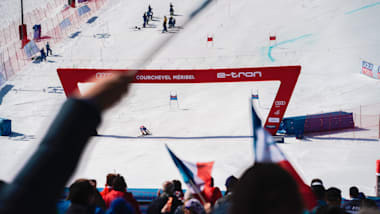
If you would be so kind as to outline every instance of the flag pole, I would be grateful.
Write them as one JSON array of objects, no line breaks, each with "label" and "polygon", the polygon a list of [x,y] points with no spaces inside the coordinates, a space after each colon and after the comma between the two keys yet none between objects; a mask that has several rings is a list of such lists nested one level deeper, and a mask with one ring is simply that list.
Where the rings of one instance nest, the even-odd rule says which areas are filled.
[{"label": "flag pole", "polygon": [[197,196],[198,195],[202,202],[202,204],[206,204],[207,202],[203,196],[202,195],[198,188],[199,187],[195,185],[191,179],[189,181],[190,184],[196,192]]}]

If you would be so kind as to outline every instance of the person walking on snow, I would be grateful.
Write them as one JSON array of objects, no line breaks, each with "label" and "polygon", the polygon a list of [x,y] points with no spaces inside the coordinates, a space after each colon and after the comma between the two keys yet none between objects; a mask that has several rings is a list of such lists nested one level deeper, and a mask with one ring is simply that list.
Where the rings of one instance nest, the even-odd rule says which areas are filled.
[{"label": "person walking on snow", "polygon": [[169,19],[168,25],[169,23],[169,28],[174,28],[175,26],[175,19],[173,17],[172,15]]},{"label": "person walking on snow", "polygon": [[143,28],[145,28],[147,23],[147,16],[145,12],[143,15],[143,22],[144,20],[143,24]]},{"label": "person walking on snow", "polygon": [[44,61],[46,61],[46,55],[43,47],[40,51],[41,57],[40,55],[41,61],[41,62]]},{"label": "person walking on snow", "polygon": [[49,56],[49,51],[51,56],[52,54],[53,56],[52,52],[52,48],[51,50],[49,43],[47,42],[46,46],[46,50],[47,54],[46,52],[47,56]]},{"label": "person walking on snow", "polygon": [[168,17],[164,16],[163,25],[163,29],[162,33],[167,32],[168,32],[167,29],[167,18]]},{"label": "person walking on snow", "polygon": [[151,18],[149,19],[153,20],[153,12],[151,7],[149,4],[148,9],[148,19]]},{"label": "person walking on snow", "polygon": [[174,10],[173,5],[174,4],[170,3],[170,15],[173,16],[174,14]]}]

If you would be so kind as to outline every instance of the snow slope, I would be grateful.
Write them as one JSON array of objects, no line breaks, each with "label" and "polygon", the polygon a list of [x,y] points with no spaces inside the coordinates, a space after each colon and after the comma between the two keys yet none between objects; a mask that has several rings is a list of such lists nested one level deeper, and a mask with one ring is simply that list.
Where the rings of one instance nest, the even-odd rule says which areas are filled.
[{"label": "snow slope", "polygon": [[[162,17],[169,14],[169,2],[173,2],[178,26],[182,24],[190,12],[202,1],[166,0],[135,1],[129,0],[114,0],[106,11],[99,13],[95,22],[83,25],[77,30],[78,36],[67,40],[52,48],[56,56],[50,57],[47,63],[31,64],[6,84],[14,86],[12,90],[3,97],[0,106],[0,117],[12,119],[14,137],[0,137],[0,162],[4,163],[0,169],[0,179],[11,180],[34,149],[59,107],[65,99],[55,70],[59,67],[94,68],[134,68],[152,47],[173,33],[178,35],[145,67],[173,69],[302,65],[302,71],[287,111],[286,116],[300,115],[356,108],[361,105],[370,105],[380,103],[380,82],[360,74],[361,60],[365,59],[379,64],[380,57],[377,21],[380,17],[380,7],[375,0],[360,1],[292,0],[275,1],[217,0],[189,25],[184,28],[178,28],[166,34],[161,33]],[[265,118],[278,86],[277,82],[251,83],[151,85],[147,84],[133,85],[130,94],[116,107],[106,113],[99,131],[101,135],[92,139],[72,180],[81,177],[96,178],[100,184],[105,183],[105,174],[115,171],[126,176],[129,188],[158,188],[165,179],[181,178],[164,147],[165,142],[180,157],[189,161],[215,161],[213,174],[217,186],[224,187],[224,179],[232,174],[239,176],[253,161],[252,143],[250,139],[250,124],[248,98],[253,90],[259,90],[261,113]],[[281,146],[287,156],[307,182],[316,177],[322,178],[328,187],[335,186],[341,188],[346,197],[350,186],[356,185],[368,195],[374,195],[375,175],[375,161],[380,158],[380,145],[378,140],[370,137],[352,138],[352,132],[312,136],[300,141],[289,136]],[[155,20],[146,29],[136,30],[134,26],[141,26],[143,13],[149,4],[153,6]],[[152,130],[153,136],[149,138],[135,138],[142,123]],[[168,98],[171,92],[178,92],[180,108],[170,107]],[[278,43],[269,43],[268,35],[276,35]],[[206,42],[207,36],[213,36],[215,42],[211,45]]]}]

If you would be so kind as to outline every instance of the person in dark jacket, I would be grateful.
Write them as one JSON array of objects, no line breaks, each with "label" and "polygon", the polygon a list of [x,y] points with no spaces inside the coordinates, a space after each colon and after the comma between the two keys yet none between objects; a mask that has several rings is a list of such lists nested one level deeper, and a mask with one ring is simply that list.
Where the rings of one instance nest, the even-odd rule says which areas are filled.
[{"label": "person in dark jacket", "polygon": [[149,5],[148,7],[147,16],[148,14],[148,19],[151,18],[149,19],[153,20],[153,13],[151,5]]},{"label": "person in dark jacket", "polygon": [[148,18],[145,12],[143,15],[143,28],[145,28],[148,20],[147,21]]},{"label": "person in dark jacket", "polygon": [[157,198],[152,201],[148,208],[147,213],[148,214],[158,214],[165,213],[174,214],[175,211],[177,207],[182,205],[182,202],[178,200],[176,196],[174,194],[175,190],[173,182],[169,181],[165,181],[163,185],[163,193],[158,196]]},{"label": "person in dark jacket", "polygon": [[40,56],[41,62],[44,61],[46,61],[46,55],[43,47],[40,51]]},{"label": "person in dark jacket", "polygon": [[78,179],[70,186],[69,191],[68,199],[71,203],[67,211],[66,210],[66,214],[94,214],[95,212],[95,189],[87,179]]},{"label": "person in dark jacket", "polygon": [[290,174],[277,164],[271,163],[255,163],[252,167],[248,168],[243,174],[234,190],[234,194],[232,200],[233,202],[229,213],[238,214],[252,213],[267,214],[272,214],[276,213],[287,214],[302,214],[304,208],[303,201],[296,182]]},{"label": "person in dark jacket", "polygon": [[214,205],[212,213],[215,214],[222,214],[227,213],[231,206],[232,202],[232,196],[234,189],[238,182],[238,180],[235,176],[231,175],[226,180],[225,184],[226,188],[226,192],[224,196],[216,201],[215,205]]},{"label": "person in dark jacket", "polygon": [[101,80],[92,88],[82,96],[77,95],[67,100],[64,104],[46,133],[37,149],[11,182],[0,189],[0,214],[14,214],[37,213],[41,214],[50,213],[56,213],[56,204],[61,195],[65,185],[75,169],[82,153],[85,148],[93,130],[100,124],[102,112],[108,109],[121,99],[122,96],[128,92],[129,84],[135,77],[116,73],[109,78]]},{"label": "person in dark jacket", "polygon": [[174,8],[172,3],[170,3],[170,7],[169,11],[171,16],[175,15],[174,14]]},{"label": "person in dark jacket", "polygon": [[50,55],[54,55],[52,53],[52,48],[51,50],[50,45],[48,41],[46,44],[46,54],[48,57],[50,52]]},{"label": "person in dark jacket", "polygon": [[351,188],[350,186],[349,192],[351,200],[345,202],[342,207],[346,212],[354,214],[359,212],[360,208],[361,200],[359,194],[359,190],[356,186],[352,186]]}]

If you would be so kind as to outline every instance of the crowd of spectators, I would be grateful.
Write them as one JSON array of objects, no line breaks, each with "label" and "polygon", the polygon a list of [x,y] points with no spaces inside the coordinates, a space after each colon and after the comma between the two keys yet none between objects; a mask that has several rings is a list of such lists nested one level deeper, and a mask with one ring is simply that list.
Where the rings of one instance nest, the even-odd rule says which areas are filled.
[{"label": "crowd of spectators", "polygon": [[[227,178],[225,184],[226,191],[223,195],[219,188],[213,185],[213,179],[205,185],[199,195],[188,191],[184,194],[180,180],[165,181],[155,198],[147,205],[146,214],[207,214],[248,213],[273,214],[277,213],[290,214],[380,214],[380,210],[375,201],[367,198],[355,185],[349,189],[350,199],[343,200],[340,189],[333,187],[325,189],[322,179],[313,179],[310,186],[318,205],[312,210],[305,210],[302,197],[298,191],[298,187],[292,176],[279,166],[271,163],[257,163],[247,170],[239,179],[232,175]],[[70,187],[68,198],[71,204],[65,213],[73,214],[80,213],[101,213],[134,214],[142,213],[137,201],[131,193],[127,192],[127,186],[123,176],[116,174],[108,174],[106,183],[102,192],[97,192],[92,180],[80,179],[74,182]]]},{"label": "crowd of spectators", "polygon": [[[13,181],[9,183],[0,182],[0,214],[49,213],[57,213],[57,202],[65,185],[72,174],[89,139],[100,122],[102,112],[111,107],[126,93],[133,76],[124,74],[113,74],[110,78],[102,80],[83,95],[68,99],[56,117],[35,153],[17,175]],[[341,190],[335,187],[325,188],[321,179],[314,179],[310,185],[318,205],[312,210],[306,210],[296,182],[288,172],[278,165],[273,163],[256,163],[246,170],[240,178],[231,176],[226,179],[226,192],[223,196],[219,188],[214,186],[213,181],[207,182],[201,192],[197,194],[188,191],[184,194],[182,189],[181,182],[177,180],[163,182],[162,189],[148,206],[147,214],[185,214],[234,213],[285,214],[342,214],[347,213],[370,214],[380,214],[379,209],[374,201],[365,197],[356,186],[350,188],[350,200],[342,201]],[[139,204],[131,192],[128,192],[127,184],[123,176],[119,174],[108,174],[105,187],[102,192],[98,192],[96,181],[89,179],[79,179],[70,184],[68,196],[63,206],[64,213],[73,214],[92,214],[96,213],[123,214],[140,214],[141,210]]]}]

